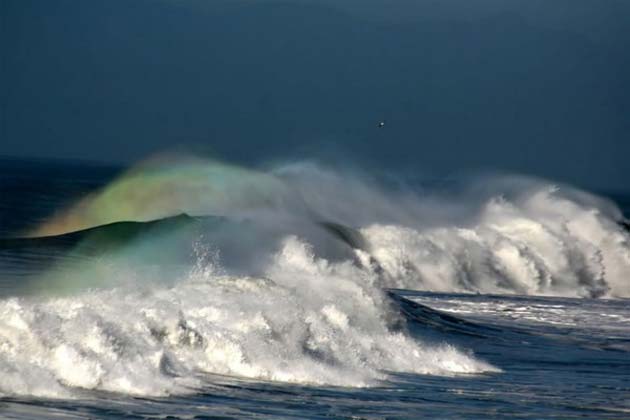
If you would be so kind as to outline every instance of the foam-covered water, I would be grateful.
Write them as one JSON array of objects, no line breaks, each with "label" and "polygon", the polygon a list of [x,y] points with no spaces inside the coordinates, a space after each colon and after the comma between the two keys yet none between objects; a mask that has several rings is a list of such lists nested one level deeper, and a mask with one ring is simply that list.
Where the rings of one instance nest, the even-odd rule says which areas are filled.
[{"label": "foam-covered water", "polygon": [[439,291],[471,291],[487,293],[513,293],[530,295],[587,296],[628,296],[630,292],[630,244],[628,235],[615,220],[596,207],[592,207],[561,197],[556,187],[544,186],[516,202],[494,197],[484,204],[475,221],[467,226],[445,226],[423,229],[394,225],[372,225],[361,230],[370,243],[371,252],[395,281],[395,287]]},{"label": "foam-covered water", "polygon": [[[4,237],[27,234],[29,240],[11,239],[0,244],[2,296],[0,300],[0,410],[12,417],[71,416],[83,417],[185,415],[297,417],[455,417],[516,416],[527,413],[546,418],[554,416],[611,417],[627,415],[630,338],[626,298],[630,295],[630,239],[621,210],[611,201],[565,186],[525,178],[478,179],[463,188],[425,191],[384,183],[364,174],[335,171],[310,164],[290,164],[258,172],[208,160],[186,158],[143,165],[112,181],[100,171],[103,187],[95,192],[93,182],[82,183],[85,194],[75,205],[64,197],[68,183],[46,190],[46,200],[38,202],[39,193],[22,187],[35,183],[28,165],[5,168],[0,186],[18,205],[0,207]],[[137,225],[132,236],[105,226],[91,236],[66,236],[55,242],[31,238],[38,233],[56,234],[123,221],[147,221],[183,213],[221,217],[209,223],[171,223],[157,234],[154,226]],[[52,165],[37,182],[54,182],[61,168]],[[70,179],[81,179],[91,168],[76,166]],[[51,262],[34,268],[34,256]]]},{"label": "foam-covered water", "polygon": [[[293,233],[314,241],[312,223],[329,222],[359,229],[365,242],[363,251],[388,274],[390,283],[383,286],[442,291],[467,291],[491,293],[552,294],[563,296],[629,296],[630,238],[621,211],[613,202],[567,186],[524,177],[478,178],[456,194],[440,192],[419,194],[408,188],[392,189],[363,174],[336,171],[309,164],[281,165],[266,171],[254,171],[210,160],[181,159],[144,165],[129,171],[100,191],[89,196],[32,230],[31,234],[57,234],[122,221],[147,221],[180,214],[223,216],[265,227],[265,235],[279,232],[282,237]],[[271,240],[259,237],[260,247],[269,248]],[[220,249],[225,245],[212,233],[215,248]],[[239,252],[244,254],[251,244],[239,244]]]},{"label": "foam-covered water", "polygon": [[387,378],[387,371],[442,375],[499,371],[492,366],[448,345],[428,346],[412,338],[401,328],[391,328],[397,315],[371,279],[349,264],[330,264],[314,258],[307,245],[289,237],[265,278],[216,275],[210,266],[193,273],[173,287],[123,287],[52,299],[6,299],[0,305],[0,346],[2,357],[0,391],[4,394],[71,397],[75,388],[104,390],[136,395],[164,395],[192,392],[203,385],[195,376],[203,372],[302,384],[366,387]]}]

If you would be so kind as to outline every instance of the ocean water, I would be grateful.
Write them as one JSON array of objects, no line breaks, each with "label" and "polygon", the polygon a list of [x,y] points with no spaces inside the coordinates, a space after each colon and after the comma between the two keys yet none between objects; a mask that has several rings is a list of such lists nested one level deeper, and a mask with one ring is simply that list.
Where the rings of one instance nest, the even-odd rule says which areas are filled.
[{"label": "ocean water", "polygon": [[630,213],[630,196],[595,194],[545,180],[511,176],[477,177],[455,185],[394,183],[371,174],[299,162],[253,169],[202,158],[167,156],[125,169],[73,162],[0,160],[0,418],[330,418],[375,419],[442,418],[566,418],[621,419],[630,417],[630,237],[624,215]]}]

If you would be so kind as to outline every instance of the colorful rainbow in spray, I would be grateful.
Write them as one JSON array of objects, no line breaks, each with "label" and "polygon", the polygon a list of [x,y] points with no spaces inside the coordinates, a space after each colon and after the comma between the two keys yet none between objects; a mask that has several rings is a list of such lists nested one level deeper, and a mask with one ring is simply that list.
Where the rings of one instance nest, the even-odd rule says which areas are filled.
[{"label": "colorful rainbow in spray", "polygon": [[121,221],[149,221],[185,213],[191,215],[211,215],[222,216],[263,207],[273,207],[288,192],[288,188],[280,179],[269,174],[224,163],[217,160],[192,157],[171,156],[167,157],[162,156],[144,162],[130,169],[102,189],[85,197],[74,205],[53,216],[51,219],[26,234],[31,237],[56,235]]}]

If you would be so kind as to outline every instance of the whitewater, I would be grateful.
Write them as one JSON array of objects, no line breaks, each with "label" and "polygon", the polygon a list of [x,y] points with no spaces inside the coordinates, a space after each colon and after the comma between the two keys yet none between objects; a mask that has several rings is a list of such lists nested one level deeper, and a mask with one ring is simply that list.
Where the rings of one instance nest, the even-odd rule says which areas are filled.
[{"label": "whitewater", "polygon": [[558,183],[523,176],[483,175],[450,184],[414,185],[401,178],[306,161],[247,168],[207,158],[163,155],[122,171],[85,164],[3,161],[0,190],[0,414],[9,418],[35,418],[51,415],[81,418],[188,416],[299,418],[487,418],[488,412],[498,417],[559,417],[622,418],[630,414],[630,309],[630,243],[624,198],[607,198]]}]

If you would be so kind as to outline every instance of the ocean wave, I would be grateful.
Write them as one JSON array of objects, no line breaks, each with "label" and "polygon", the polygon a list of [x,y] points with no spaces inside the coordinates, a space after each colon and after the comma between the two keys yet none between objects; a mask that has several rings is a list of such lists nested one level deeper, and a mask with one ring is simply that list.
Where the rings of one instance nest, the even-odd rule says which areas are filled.
[{"label": "ocean wave", "polygon": [[[420,193],[407,187],[392,188],[364,175],[327,169],[311,164],[293,164],[257,171],[196,159],[138,167],[70,208],[61,211],[25,237],[0,240],[0,256],[15,264],[55,258],[42,272],[28,277],[29,294],[5,293],[0,302],[0,394],[71,397],[86,389],[142,395],[164,395],[194,391],[203,385],[207,373],[294,383],[362,387],[388,380],[392,372],[444,375],[496,372],[500,369],[448,344],[429,344],[405,328],[406,306],[386,292],[392,288],[433,291],[591,297],[630,297],[630,237],[619,209],[609,201],[572,188],[526,178],[484,179],[455,192]],[[425,323],[447,322],[435,330],[457,330],[470,337],[486,334],[477,327],[426,312]],[[36,232],[54,236],[33,237]]]},{"label": "ocean wave", "polygon": [[81,389],[102,390],[138,395],[163,395],[192,392],[203,385],[202,372],[294,383],[361,387],[374,385],[388,378],[388,372],[410,372],[435,375],[470,374],[499,371],[495,367],[449,345],[428,345],[397,327],[399,314],[378,286],[378,278],[348,262],[334,263],[315,257],[310,246],[295,237],[287,237],[264,277],[239,277],[227,275],[205,260],[174,286],[126,287],[90,291],[63,297],[13,298],[0,301],[0,393],[6,395],[31,395],[51,397],[74,397]]},{"label": "ocean wave", "polygon": [[502,198],[492,198],[486,202],[474,221],[464,226],[444,226],[425,229],[394,225],[375,224],[360,230],[369,244],[370,253],[387,274],[390,286],[410,289],[455,292],[510,293],[529,295],[548,295],[590,297],[625,297],[630,295],[630,236],[614,219],[596,207],[587,206],[563,197],[556,187],[545,186],[513,201]]},{"label": "ocean wave", "polygon": [[[328,169],[311,163],[294,163],[257,171],[215,161],[189,158],[184,160],[162,161],[132,169],[109,185],[42,224],[35,232],[66,232],[115,222],[152,220],[182,213],[199,216],[213,216],[232,223],[228,229],[214,227],[205,233],[223,255],[225,263],[240,273],[252,274],[252,260],[257,260],[263,246],[267,254],[275,252],[281,240],[288,235],[296,235],[313,244],[320,255],[332,260],[363,259],[367,269],[380,269],[385,275],[384,283],[392,287],[403,287],[422,290],[621,297],[630,295],[630,237],[620,210],[610,201],[577,189],[532,178],[506,176],[473,180],[455,191],[427,193],[404,187],[392,188],[365,174]],[[322,229],[358,251],[354,255],[322,233]],[[168,241],[162,239],[155,248],[168,248]],[[171,237],[170,243],[181,242]]]}]

